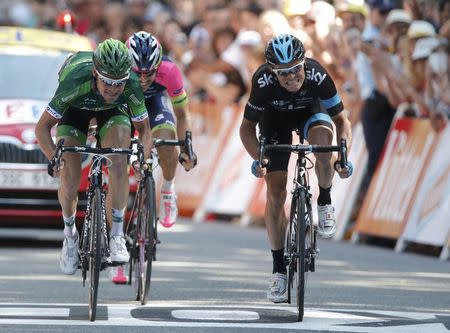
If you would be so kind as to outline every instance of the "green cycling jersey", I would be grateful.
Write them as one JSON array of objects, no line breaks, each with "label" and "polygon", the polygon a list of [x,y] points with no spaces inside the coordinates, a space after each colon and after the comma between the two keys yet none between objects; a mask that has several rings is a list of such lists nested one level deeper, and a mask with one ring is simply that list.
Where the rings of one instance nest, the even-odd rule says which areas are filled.
[{"label": "green cycling jersey", "polygon": [[81,51],[69,57],[63,65],[59,73],[59,85],[54,95],[47,108],[48,112],[57,119],[61,119],[63,115],[70,107],[82,110],[99,111],[117,108],[123,110],[123,106],[128,106],[130,116],[133,121],[140,121],[144,119],[148,116],[144,97],[138,76],[132,72],[129,79],[126,83],[123,93],[112,103],[107,103],[95,88],[94,80],[92,72],[93,66],[92,56],[94,52],[81,52]]}]

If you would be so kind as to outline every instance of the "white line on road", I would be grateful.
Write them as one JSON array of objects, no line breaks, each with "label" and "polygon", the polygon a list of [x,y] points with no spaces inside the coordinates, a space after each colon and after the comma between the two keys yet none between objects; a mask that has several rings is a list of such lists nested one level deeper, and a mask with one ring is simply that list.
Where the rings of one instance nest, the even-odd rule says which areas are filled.
[{"label": "white line on road", "polygon": [[[295,312],[295,308],[291,306],[277,306],[202,305],[190,305],[164,302],[164,305],[155,304],[144,306],[139,306],[135,304],[98,304],[107,308],[107,320],[98,320],[92,323],[88,320],[74,320],[70,318],[70,308],[76,306],[82,306],[87,308],[87,304],[61,304],[60,308],[55,309],[56,304],[27,304],[0,303],[0,325],[36,325],[93,326],[168,327],[199,327],[262,328],[271,329],[302,330],[337,332],[398,333],[421,333],[425,332],[442,333],[448,333],[446,327],[439,321],[433,321],[439,313],[415,313],[392,311],[337,309],[312,309],[306,310],[303,322],[297,322],[287,317],[278,318],[274,316],[268,321],[261,321],[272,312],[282,312],[292,317]],[[389,325],[391,318],[404,320],[402,324]],[[229,317],[232,312],[236,315],[235,322],[229,322]],[[11,318],[20,313],[29,312],[30,319],[25,314],[17,318]],[[137,311],[141,313],[140,319],[132,315],[132,311]],[[69,313],[66,320],[60,317]],[[431,321],[420,322],[424,319],[430,319]],[[40,316],[47,319],[35,319]],[[448,317],[449,313],[440,315]]]}]

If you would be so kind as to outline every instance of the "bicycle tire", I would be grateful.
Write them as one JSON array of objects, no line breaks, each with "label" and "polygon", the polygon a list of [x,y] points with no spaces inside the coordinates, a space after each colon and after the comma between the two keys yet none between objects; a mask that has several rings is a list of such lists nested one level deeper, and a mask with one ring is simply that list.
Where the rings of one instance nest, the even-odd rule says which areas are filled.
[{"label": "bicycle tire", "polygon": [[152,264],[156,247],[155,227],[156,217],[156,209],[155,186],[153,178],[148,177],[145,182],[144,192],[145,196],[141,202],[142,205],[139,210],[139,214],[137,222],[138,225],[137,230],[138,235],[137,238],[139,242],[138,250],[139,254],[139,260],[136,266],[137,270],[137,276],[138,292],[139,300],[143,306],[146,304],[148,299],[151,282]]},{"label": "bicycle tire", "polygon": [[293,288],[294,276],[296,268],[296,261],[294,260],[296,252],[295,230],[297,223],[297,199],[296,195],[293,195],[291,203],[290,216],[287,231],[286,229],[285,246],[285,260],[287,268],[287,300],[288,304],[291,304],[291,291]]},{"label": "bicycle tire", "polygon": [[297,317],[297,321],[303,321],[304,311],[304,300],[306,284],[306,274],[305,269],[307,264],[306,261],[306,249],[305,245],[306,229],[306,196],[304,190],[300,190],[298,199],[297,204],[297,225],[296,240],[298,256],[297,257],[297,310],[298,312]]},{"label": "bicycle tire", "polygon": [[93,199],[91,205],[91,223],[89,245],[89,317],[90,321],[95,321],[96,317],[98,290],[99,278],[101,262],[101,237],[102,233],[101,230],[103,223],[103,210],[101,189],[97,188],[94,191]]}]

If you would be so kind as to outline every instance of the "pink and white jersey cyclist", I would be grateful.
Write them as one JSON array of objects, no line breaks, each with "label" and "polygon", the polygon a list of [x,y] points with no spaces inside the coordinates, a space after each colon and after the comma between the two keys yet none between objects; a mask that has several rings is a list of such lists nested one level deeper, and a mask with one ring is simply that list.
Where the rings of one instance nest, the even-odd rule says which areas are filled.
[{"label": "pink and white jersey cyclist", "polygon": [[[188,102],[186,92],[184,88],[182,75],[176,64],[163,55],[162,47],[157,39],[150,33],[140,31],[130,36],[126,43],[133,58],[132,70],[139,76],[141,85],[143,90],[153,136],[157,138],[167,139],[184,138],[186,130],[190,130],[190,121],[187,106]],[[178,212],[176,202],[174,178],[178,159],[188,171],[196,165],[196,156],[191,161],[183,151],[178,157],[177,147],[157,147],[164,179],[161,189],[161,197],[159,213],[160,223],[165,227],[171,227],[176,221]]]}]

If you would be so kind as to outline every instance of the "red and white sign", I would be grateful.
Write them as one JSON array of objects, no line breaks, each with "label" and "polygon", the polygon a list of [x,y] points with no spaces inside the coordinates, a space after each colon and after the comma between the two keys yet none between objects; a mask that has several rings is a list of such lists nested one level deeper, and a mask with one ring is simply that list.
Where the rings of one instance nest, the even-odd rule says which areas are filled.
[{"label": "red and white sign", "polygon": [[182,166],[178,165],[175,179],[178,207],[182,215],[192,215],[200,205],[207,191],[214,173],[218,167],[223,153],[224,148],[230,137],[233,126],[236,122],[238,115],[235,109],[230,107],[223,109],[214,108],[212,106],[203,113],[199,112],[195,110],[191,113],[193,126],[192,130],[193,140],[193,146],[198,158],[198,165],[187,173]]},{"label": "red and white sign", "polygon": [[424,169],[421,176],[421,180],[414,199],[411,204],[406,226],[402,236],[402,240],[437,246],[446,246],[447,240],[450,234],[450,225],[449,221],[450,213],[450,152],[449,148],[450,136],[450,128],[447,128],[441,135],[437,136],[437,144],[434,150],[432,158],[424,164]]},{"label": "red and white sign", "polygon": [[402,232],[411,208],[411,203],[417,190],[417,185],[421,178],[422,170],[429,160],[436,141],[436,137],[427,119],[400,118],[395,120],[387,139],[382,156],[372,180],[357,221],[355,232],[395,239],[399,238]]},{"label": "red and white sign", "polygon": [[201,222],[207,213],[238,215],[244,214],[255,188],[257,185],[257,179],[251,174],[250,169],[252,160],[243,146],[239,136],[239,132],[242,116],[242,111],[237,110],[238,115],[227,142],[220,154],[219,159],[212,178],[201,204],[199,206],[194,215],[194,221]]}]

